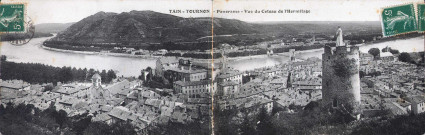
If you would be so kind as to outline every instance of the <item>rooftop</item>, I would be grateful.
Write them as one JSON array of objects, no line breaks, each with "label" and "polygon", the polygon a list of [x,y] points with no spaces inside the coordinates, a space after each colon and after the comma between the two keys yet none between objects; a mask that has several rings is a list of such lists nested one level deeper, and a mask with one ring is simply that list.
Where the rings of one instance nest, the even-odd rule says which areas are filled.
[{"label": "rooftop", "polygon": [[21,80],[7,80],[5,81],[1,81],[0,84],[1,87],[4,87],[16,89],[20,89],[25,87],[30,86],[29,84]]},{"label": "rooftop", "polygon": [[169,70],[182,73],[198,73],[207,72],[207,70],[203,69],[199,69],[193,68],[190,70],[183,69],[177,68],[169,68],[171,69],[167,69]]},{"label": "rooftop", "polygon": [[242,73],[236,70],[231,70],[227,72],[219,75],[215,78],[223,78],[221,79],[226,78],[227,78],[235,76],[242,74]]},{"label": "rooftop", "polygon": [[210,84],[213,82],[210,80],[203,80],[199,81],[177,81],[173,83],[180,86],[190,86],[205,85]]},{"label": "rooftop", "polygon": [[233,81],[226,81],[221,83],[217,84],[219,85],[224,86],[230,86],[239,85]]}]

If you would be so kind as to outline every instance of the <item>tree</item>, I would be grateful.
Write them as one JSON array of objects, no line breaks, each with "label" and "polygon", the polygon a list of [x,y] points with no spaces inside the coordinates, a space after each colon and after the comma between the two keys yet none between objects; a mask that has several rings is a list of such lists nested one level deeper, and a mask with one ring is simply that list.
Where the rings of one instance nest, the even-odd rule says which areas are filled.
[{"label": "tree", "polygon": [[390,49],[390,53],[395,54],[399,54],[399,50],[394,49]]},{"label": "tree", "polygon": [[70,67],[62,67],[62,68],[59,73],[59,79],[60,77],[59,81],[65,83],[72,81],[73,76],[72,71]]},{"label": "tree", "polygon": [[369,49],[368,53],[374,56],[375,59],[377,59],[377,56],[380,56],[380,50],[377,48],[373,48]]},{"label": "tree", "polygon": [[107,78],[106,82],[109,83],[114,79],[117,77],[115,72],[112,70],[108,70],[107,74]]},{"label": "tree", "polygon": [[93,69],[89,69],[87,73],[86,78],[87,81],[91,81],[91,77],[97,72]]},{"label": "tree", "polygon": [[241,131],[241,135],[252,135],[256,134],[256,131],[253,124],[251,124],[253,123],[249,121],[248,114],[246,113],[245,112],[243,121],[240,125],[239,128]]},{"label": "tree", "polygon": [[7,60],[7,56],[3,55],[1,55],[1,61],[6,61]]},{"label": "tree", "polygon": [[50,91],[52,91],[54,87],[53,84],[49,84],[45,86],[43,92]]},{"label": "tree", "polygon": [[271,119],[266,110],[265,107],[261,107],[257,119],[258,120],[257,125],[257,130],[258,134],[263,135],[272,135],[276,133],[272,123],[271,120]]},{"label": "tree", "polygon": [[407,62],[411,63],[413,60],[410,55],[409,53],[404,52],[399,55],[399,60],[403,62]]},{"label": "tree", "polygon": [[388,46],[384,48],[380,51],[385,52],[387,52],[393,49],[390,48],[392,47],[388,47]]},{"label": "tree", "polygon": [[60,110],[59,111],[55,113],[54,118],[55,116],[56,123],[57,123],[61,126],[59,127],[63,127],[63,124],[66,123],[67,119],[68,119],[67,117],[67,113],[63,110],[62,109]]},{"label": "tree", "polygon": [[361,79],[362,78],[367,74],[363,71],[359,71],[359,75]]},{"label": "tree", "polygon": [[109,78],[107,78],[107,75],[106,70],[102,70],[102,73],[101,71],[100,75],[102,79],[102,83],[106,83],[108,79],[109,81]]}]

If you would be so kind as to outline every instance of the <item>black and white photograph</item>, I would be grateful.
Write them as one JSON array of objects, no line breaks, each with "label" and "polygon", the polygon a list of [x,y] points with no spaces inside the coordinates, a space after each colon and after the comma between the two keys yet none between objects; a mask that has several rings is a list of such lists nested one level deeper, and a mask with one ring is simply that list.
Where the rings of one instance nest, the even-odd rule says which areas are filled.
[{"label": "black and white photograph", "polygon": [[378,135],[399,134],[420,135],[425,134],[425,68],[424,55],[425,5],[423,0],[327,0],[313,1],[291,0],[150,0],[0,0],[0,135],[311,135]]}]

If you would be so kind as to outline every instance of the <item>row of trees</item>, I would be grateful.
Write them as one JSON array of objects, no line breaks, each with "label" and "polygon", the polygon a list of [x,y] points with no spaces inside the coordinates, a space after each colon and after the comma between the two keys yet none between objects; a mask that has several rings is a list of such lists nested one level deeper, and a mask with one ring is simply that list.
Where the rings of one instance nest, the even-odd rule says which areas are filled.
[{"label": "row of trees", "polygon": [[[25,37],[25,34],[23,34],[25,33],[9,34],[5,33],[7,34],[2,34],[1,39],[1,41],[10,41],[22,38],[23,37],[28,38],[30,37]],[[34,33],[34,34],[32,38],[47,37],[53,36],[53,34],[47,33],[41,33],[38,32]]]},{"label": "row of trees", "polygon": [[9,80],[16,79],[25,81],[31,83],[36,83],[40,84],[45,83],[52,83],[56,84],[58,82],[67,83],[76,81],[79,82],[83,82],[90,81],[92,76],[97,72],[102,78],[102,83],[110,83],[113,79],[117,77],[115,72],[112,70],[103,70],[100,72],[97,70],[84,68],[84,69],[79,68],[79,69],[68,67],[55,67],[41,64],[29,63],[19,63],[9,62],[6,60],[6,56],[2,56],[1,61],[1,69],[0,73],[3,80]]},{"label": "row of trees", "polygon": [[375,59],[379,59],[377,58],[381,56],[380,55],[381,51],[384,52],[389,52],[393,54],[394,56],[394,54],[398,54],[400,53],[399,50],[390,48],[391,47],[388,47],[384,48],[381,50],[378,48],[370,48],[368,51],[369,54],[373,55]]},{"label": "row of trees", "polygon": [[398,57],[399,61],[415,64],[419,65],[424,62],[423,61],[424,53],[422,52],[419,53],[420,58],[421,56],[421,61],[415,61],[415,60],[409,53],[405,52],[400,53],[398,50],[390,48],[391,47],[386,47],[381,50],[379,50],[379,48],[372,48],[367,52],[372,55],[373,55],[375,59],[379,59],[377,58],[381,56],[380,55],[381,51],[384,52],[389,52],[393,54],[399,54]]},{"label": "row of trees", "polygon": [[230,52],[226,55],[229,57],[236,57],[243,56],[258,55],[267,54],[267,50],[263,49],[258,49],[260,50],[247,50],[239,52]]},{"label": "row of trees", "polygon": [[295,49],[297,51],[307,50],[314,49],[319,49],[324,47],[324,45],[316,44],[318,45],[302,46],[289,46],[281,48],[274,48],[273,51],[274,53],[278,53],[289,52],[290,49]]}]

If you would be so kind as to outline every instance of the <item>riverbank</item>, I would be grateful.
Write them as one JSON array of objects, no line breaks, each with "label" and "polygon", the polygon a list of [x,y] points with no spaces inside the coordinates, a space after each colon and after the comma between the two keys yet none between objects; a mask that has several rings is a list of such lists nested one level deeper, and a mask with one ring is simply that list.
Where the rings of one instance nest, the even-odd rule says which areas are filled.
[{"label": "riverbank", "polygon": [[109,56],[124,57],[137,58],[154,59],[162,57],[162,56],[144,55],[137,55],[129,54],[119,53],[101,52],[83,51],[66,50],[62,49],[53,48],[42,45],[41,46],[40,44],[41,48],[52,51],[67,53],[85,54],[86,55],[104,55]]},{"label": "riverbank", "polygon": [[[120,57],[137,58],[150,59],[154,59],[162,57],[177,57],[175,56],[155,56],[151,54],[152,55],[139,55],[129,54],[119,53],[103,52],[83,51],[66,50],[62,49],[53,48],[42,45],[41,46],[42,48],[47,50],[59,52],[70,53],[82,54],[91,55],[100,55],[111,56]],[[227,58],[228,61],[234,61],[245,60],[263,58],[281,56],[286,57],[290,57],[290,56],[289,52],[283,52],[281,53],[275,53],[271,55],[267,54],[252,55],[248,56],[228,57]],[[357,44],[360,46],[368,46],[381,43],[390,42],[394,42],[402,40],[406,40],[421,37],[419,36],[412,36],[414,37],[410,37],[396,38],[379,40],[361,44]],[[311,49],[299,51],[296,52],[296,55],[305,53],[322,51],[324,49],[322,48],[318,49]],[[190,58],[199,62],[206,63],[204,62],[212,61],[212,59],[203,59],[187,57],[182,57],[178,56],[178,58]],[[214,59],[214,63],[223,61],[222,60],[222,58],[217,58],[219,59]],[[298,60],[300,58],[296,56]]]}]

